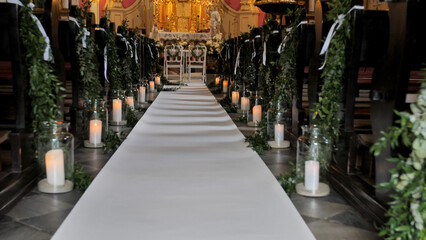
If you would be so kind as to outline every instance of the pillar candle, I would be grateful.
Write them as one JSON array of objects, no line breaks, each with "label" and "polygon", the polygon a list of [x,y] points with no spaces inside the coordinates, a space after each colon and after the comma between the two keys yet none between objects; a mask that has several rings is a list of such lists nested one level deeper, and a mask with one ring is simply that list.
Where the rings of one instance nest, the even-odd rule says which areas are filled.
[{"label": "pillar candle", "polygon": [[317,161],[310,160],[305,162],[305,171],[304,184],[306,189],[309,190],[315,191],[318,189],[319,183],[319,162]]},{"label": "pillar candle", "polygon": [[102,121],[100,120],[90,120],[90,127],[89,131],[90,133],[89,138],[89,142],[93,144],[97,144],[101,143],[102,129]]},{"label": "pillar candle", "polygon": [[126,97],[126,102],[130,107],[133,111],[134,109],[134,98],[133,96],[130,96]]},{"label": "pillar candle", "polygon": [[63,150],[61,149],[56,149],[48,151],[45,155],[45,159],[46,171],[47,180],[48,184],[55,186],[61,186],[65,184],[64,158]]},{"label": "pillar candle", "polygon": [[262,106],[260,105],[255,105],[253,108],[253,122],[256,124],[262,120]]},{"label": "pillar candle", "polygon": [[122,101],[119,99],[114,99],[113,102],[113,113],[112,111],[113,118],[113,122],[120,122],[122,119]]},{"label": "pillar candle", "polygon": [[161,84],[160,77],[158,76],[156,77],[155,78],[155,83],[156,85],[160,85]]},{"label": "pillar candle", "polygon": [[144,87],[140,87],[139,90],[139,102],[142,103],[146,101],[145,99],[146,97],[146,88]]},{"label": "pillar candle", "polygon": [[228,90],[228,80],[224,80],[223,83],[223,93],[226,93]]},{"label": "pillar candle", "polygon": [[274,132],[274,138],[275,142],[279,145],[284,141],[284,125],[277,123],[276,125],[275,123]]},{"label": "pillar candle", "polygon": [[219,85],[220,81],[220,78],[218,77],[216,77],[215,81],[215,85]]},{"label": "pillar candle", "polygon": [[232,94],[232,104],[237,105],[239,104],[239,92],[237,91],[233,91]]},{"label": "pillar candle", "polygon": [[155,85],[154,81],[150,81],[149,83],[150,87],[150,91],[154,91],[155,90],[155,86],[154,83]]},{"label": "pillar candle", "polygon": [[241,110],[244,111],[248,111],[249,109],[249,98],[247,97],[241,97]]}]

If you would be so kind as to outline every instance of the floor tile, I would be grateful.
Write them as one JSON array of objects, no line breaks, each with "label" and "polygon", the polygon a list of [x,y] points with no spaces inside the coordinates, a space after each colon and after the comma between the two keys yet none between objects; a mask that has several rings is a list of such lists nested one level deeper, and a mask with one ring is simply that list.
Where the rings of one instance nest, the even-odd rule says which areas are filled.
[{"label": "floor tile", "polygon": [[376,231],[372,225],[373,224],[369,224],[366,220],[362,218],[360,214],[353,209],[352,208],[348,210],[334,216],[330,218],[328,218],[328,221],[333,222],[335,222],[359,228],[370,231]]},{"label": "floor tile", "polygon": [[31,218],[20,221],[21,222],[26,225],[32,227],[36,228],[48,233],[53,234],[59,227],[67,216],[71,210],[72,209],[65,209],[67,210],[63,210],[54,212],[36,217]]},{"label": "floor tile", "polygon": [[332,223],[322,220],[318,220],[320,221],[315,221],[308,224],[309,229],[310,228],[317,240],[373,240],[380,239],[375,232],[368,231],[361,229],[336,223]]},{"label": "floor tile", "polygon": [[51,234],[37,230],[19,223],[13,222],[8,222],[10,223],[1,224],[0,222],[0,239],[5,240],[47,240],[51,238]]},{"label": "floor tile", "polygon": [[47,214],[53,212],[61,210],[69,209],[73,207],[73,205],[48,196],[45,194],[38,194],[27,197],[23,198],[13,209],[6,214],[8,216],[14,219],[14,220],[18,220],[30,218]]},{"label": "floor tile", "polygon": [[293,201],[295,206],[301,215],[303,215],[311,217],[324,219],[329,218],[338,214],[350,208],[350,206],[346,205],[329,202],[321,200],[318,198],[312,198],[304,197]]}]

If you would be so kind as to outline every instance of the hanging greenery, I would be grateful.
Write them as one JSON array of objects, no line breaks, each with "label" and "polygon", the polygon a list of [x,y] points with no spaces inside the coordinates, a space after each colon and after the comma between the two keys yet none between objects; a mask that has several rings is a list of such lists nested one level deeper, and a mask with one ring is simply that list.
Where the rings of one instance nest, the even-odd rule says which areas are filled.
[{"label": "hanging greenery", "polygon": [[81,192],[82,193],[86,192],[85,191],[90,185],[93,180],[93,177],[89,174],[85,172],[83,166],[79,163],[75,163],[74,166],[74,171],[71,177],[71,179],[74,184],[75,188]]},{"label": "hanging greenery", "polygon": [[411,105],[411,113],[394,111],[400,117],[390,129],[388,133],[382,132],[383,136],[372,146],[371,151],[377,157],[380,153],[382,148],[385,148],[389,142],[392,149],[397,149],[405,148],[411,150],[407,155],[399,154],[397,157],[388,159],[388,161],[396,163],[396,167],[392,170],[390,170],[391,178],[389,182],[379,185],[379,189],[386,190],[392,190],[393,194],[389,195],[394,199],[389,203],[390,207],[386,214],[389,218],[379,235],[388,239],[426,239],[426,230],[425,226],[426,220],[426,129],[426,80],[423,80],[417,102]]},{"label": "hanging greenery", "polygon": [[[31,102],[31,112],[33,131],[36,137],[41,132],[42,126],[42,122],[52,122],[56,120],[60,114],[60,110],[56,102],[63,100],[64,96],[59,93],[67,91],[66,90],[55,74],[51,64],[43,59],[46,43],[35,22],[32,16],[32,9],[28,6],[29,0],[22,0],[23,6],[21,9],[19,34],[20,33],[22,43],[26,53],[24,57],[25,65],[27,66],[29,79],[28,88],[28,92]],[[48,54],[52,57],[51,53]]]},{"label": "hanging greenery", "polygon": [[[121,81],[122,71],[122,66],[119,59],[117,51],[118,51],[115,41],[115,37],[116,37],[115,33],[109,28],[106,28],[107,36],[106,42],[108,61],[108,77],[110,89],[121,90],[123,90],[123,86]],[[110,11],[106,8],[105,13],[106,26],[110,26]]]},{"label": "hanging greenery", "polygon": [[[341,80],[343,79],[346,68],[346,58],[345,54],[346,50],[347,42],[350,36],[350,14],[348,14],[340,27],[336,31],[334,36],[330,43],[325,66],[321,76],[324,82],[319,93],[319,102],[315,104],[313,119],[314,123],[324,130],[324,132],[328,132],[332,144],[339,135],[339,121],[338,116],[339,106],[338,104],[341,98],[342,88]],[[334,0],[327,2],[330,10],[327,14],[327,20],[336,20],[340,14],[345,13],[350,9],[352,0]]]},{"label": "hanging greenery", "polygon": [[298,41],[299,43],[298,25],[302,19],[303,8],[298,8],[294,10],[287,9],[287,16],[294,18],[294,21],[287,27],[286,36],[283,41],[279,59],[278,64],[279,70],[279,74],[275,82],[275,94],[273,100],[273,105],[274,107],[279,101],[284,109],[290,109],[292,104],[293,97],[295,96],[296,90],[295,82],[296,74],[296,64]]},{"label": "hanging greenery", "polygon": [[[121,33],[122,35],[121,41],[125,43],[125,51],[124,55],[122,59],[120,59],[120,62],[122,66],[121,79],[121,83],[124,88],[129,88],[132,83],[132,72],[133,60],[132,56],[133,52],[131,43],[129,41],[130,37],[129,36],[129,31],[128,20],[125,18],[122,22],[121,29],[122,27],[123,32]],[[120,50],[124,50],[124,49],[120,49]]]},{"label": "hanging greenery", "polygon": [[[89,32],[84,28],[84,23],[83,19],[86,19],[89,14],[92,1],[88,0],[83,0],[80,6],[77,10],[77,20],[80,26],[79,31],[76,37],[76,49],[78,57],[78,61],[80,70],[80,76],[82,84],[82,89],[83,95],[86,100],[92,100],[100,98],[100,92],[102,88],[99,79],[98,68],[94,61],[96,57],[97,46],[91,36],[85,34]],[[83,37],[84,39],[85,48],[83,45]]]}]

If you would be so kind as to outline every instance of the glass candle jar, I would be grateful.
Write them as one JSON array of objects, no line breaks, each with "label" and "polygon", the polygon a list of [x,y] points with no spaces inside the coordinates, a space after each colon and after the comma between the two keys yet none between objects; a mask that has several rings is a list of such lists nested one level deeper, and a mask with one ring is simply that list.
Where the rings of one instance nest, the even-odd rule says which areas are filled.
[{"label": "glass candle jar", "polygon": [[145,103],[146,105],[147,99],[147,90],[148,88],[146,78],[145,80],[141,80],[139,84],[137,90],[138,88],[138,100],[139,104],[138,104],[140,109],[144,108]]},{"label": "glass candle jar", "polygon": [[286,123],[285,122],[285,110],[283,106],[281,105],[281,101],[277,101],[276,104],[269,109],[267,115],[267,122],[268,126],[267,128],[268,140],[269,138],[268,144],[273,148],[287,148],[290,146],[290,142],[285,140],[284,138],[285,128]]},{"label": "glass candle jar", "polygon": [[250,98],[250,107],[248,117],[248,126],[258,126],[258,124],[262,121],[263,117],[263,113],[265,109],[263,108],[262,103],[262,98],[259,92],[257,90],[254,95]]},{"label": "glass candle jar", "polygon": [[110,95],[110,106],[109,113],[110,119],[109,121],[111,125],[117,126],[121,126],[126,125],[127,121],[126,122],[127,109],[126,98],[122,90],[112,90],[111,94]]},{"label": "glass candle jar", "polygon": [[72,134],[68,132],[68,123],[56,122],[49,123],[44,121],[42,131],[37,137],[38,149],[37,147],[38,159],[38,165],[41,171],[41,179],[38,183],[38,189],[40,192],[51,193],[62,193],[71,191],[73,188],[73,183],[71,180],[72,174],[74,170],[74,138]]},{"label": "glass candle jar", "polygon": [[85,133],[84,147],[91,148],[102,148],[104,145],[103,140],[105,139],[108,129],[108,113],[105,107],[105,102],[99,99],[95,99],[87,102],[85,114]]}]

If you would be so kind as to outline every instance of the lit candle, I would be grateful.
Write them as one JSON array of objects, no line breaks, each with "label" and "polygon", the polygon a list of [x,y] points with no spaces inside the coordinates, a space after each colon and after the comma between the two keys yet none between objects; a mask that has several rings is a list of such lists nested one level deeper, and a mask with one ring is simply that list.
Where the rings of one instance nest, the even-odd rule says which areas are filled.
[{"label": "lit candle", "polygon": [[275,124],[274,131],[274,137],[275,141],[279,146],[284,140],[284,125],[280,124],[276,123],[278,124]]},{"label": "lit candle", "polygon": [[48,151],[45,155],[45,159],[46,171],[47,180],[48,184],[55,186],[61,186],[65,184],[64,158],[63,150],[61,149],[56,149]]},{"label": "lit candle", "polygon": [[126,97],[126,102],[130,107],[133,111],[134,109],[134,97],[132,96],[128,96],[130,97]]},{"label": "lit candle", "polygon": [[232,104],[237,105],[238,105],[239,101],[239,92],[237,91],[233,91],[232,94]]},{"label": "lit candle", "polygon": [[160,83],[160,77],[158,76],[156,77],[155,78],[155,83],[156,85],[160,85],[161,81]]},{"label": "lit candle", "polygon": [[305,162],[305,171],[304,184],[306,189],[308,190],[315,191],[318,189],[319,183],[319,162],[317,161],[310,160]]},{"label": "lit candle", "polygon": [[223,93],[226,93],[228,90],[228,80],[224,80],[223,83]]},{"label": "lit candle", "polygon": [[89,142],[96,145],[97,144],[101,143],[102,129],[102,121],[100,120],[90,120],[90,128],[89,132],[90,132],[89,138]]},{"label": "lit candle", "polygon": [[248,111],[249,109],[249,98],[247,97],[241,97],[241,110],[244,111]]},{"label": "lit candle", "polygon": [[220,77],[216,77],[215,81],[215,85],[219,85],[220,81]]},{"label": "lit candle", "polygon": [[262,106],[260,105],[255,105],[253,108],[253,121],[257,126],[258,122],[261,122],[262,118]]},{"label": "lit candle", "polygon": [[155,85],[154,81],[150,81],[149,83],[150,87],[150,91],[154,92],[153,91],[155,90],[155,86],[154,83]]},{"label": "lit candle", "polygon": [[146,88],[144,87],[140,87],[139,90],[139,102],[142,103],[146,101],[145,99],[146,97]]},{"label": "lit candle", "polygon": [[113,118],[113,122],[120,122],[122,119],[122,101],[119,99],[114,99],[113,102],[113,114],[112,112]]}]

